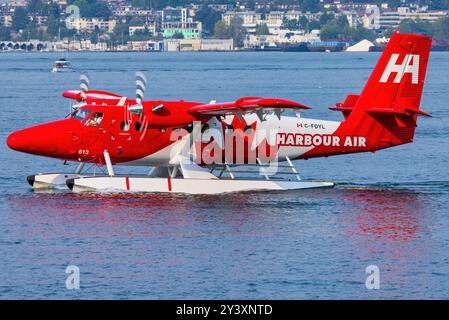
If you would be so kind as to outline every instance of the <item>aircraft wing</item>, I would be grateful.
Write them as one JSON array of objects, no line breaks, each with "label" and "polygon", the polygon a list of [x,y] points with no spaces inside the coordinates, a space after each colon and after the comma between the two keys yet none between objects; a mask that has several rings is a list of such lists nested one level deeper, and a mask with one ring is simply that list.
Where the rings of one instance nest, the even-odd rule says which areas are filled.
[{"label": "aircraft wing", "polygon": [[204,104],[191,107],[188,111],[193,115],[199,115],[222,116],[236,114],[252,113],[253,112],[259,114],[265,112],[270,112],[272,111],[278,114],[284,109],[290,109],[299,110],[310,109],[310,107],[291,101],[282,99],[274,98],[246,97],[238,99],[234,102]]},{"label": "aircraft wing", "polygon": [[116,94],[108,92],[96,90],[81,91],[79,90],[74,90],[70,91],[65,91],[62,95],[67,98],[76,100],[77,101],[84,101],[88,104],[103,104],[101,103],[110,104],[118,104],[123,98],[126,102],[126,97]]}]

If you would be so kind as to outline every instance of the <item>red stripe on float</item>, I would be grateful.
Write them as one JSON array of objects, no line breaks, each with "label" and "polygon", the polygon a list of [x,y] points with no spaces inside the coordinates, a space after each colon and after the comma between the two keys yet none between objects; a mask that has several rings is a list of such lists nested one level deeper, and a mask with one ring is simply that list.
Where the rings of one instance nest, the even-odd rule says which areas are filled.
[{"label": "red stripe on float", "polygon": [[129,192],[130,189],[129,178],[127,175],[125,178],[126,186],[126,188]]},{"label": "red stripe on float", "polygon": [[169,178],[167,179],[168,185],[168,191],[172,191],[171,178]]}]

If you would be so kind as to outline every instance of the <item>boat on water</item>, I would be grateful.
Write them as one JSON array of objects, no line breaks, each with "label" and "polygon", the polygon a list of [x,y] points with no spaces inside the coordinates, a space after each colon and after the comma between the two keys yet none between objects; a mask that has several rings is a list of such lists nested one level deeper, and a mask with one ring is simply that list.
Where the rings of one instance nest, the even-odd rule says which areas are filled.
[{"label": "boat on water", "polygon": [[73,68],[70,61],[65,58],[60,58],[60,59],[56,61],[54,67],[53,65],[52,71],[53,73],[62,72],[66,70],[72,70]]}]

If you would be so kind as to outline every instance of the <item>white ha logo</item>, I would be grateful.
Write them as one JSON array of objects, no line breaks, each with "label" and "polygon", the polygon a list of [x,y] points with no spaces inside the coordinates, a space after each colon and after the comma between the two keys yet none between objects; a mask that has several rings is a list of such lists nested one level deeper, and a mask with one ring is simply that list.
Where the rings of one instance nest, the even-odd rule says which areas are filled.
[{"label": "white ha logo", "polygon": [[396,63],[399,57],[399,54],[392,54],[379,82],[382,83],[386,83],[389,78],[391,73],[396,73],[393,83],[400,83],[402,78],[405,73],[412,73],[412,84],[418,84],[419,76],[419,55],[407,54],[403,61],[401,65]]}]

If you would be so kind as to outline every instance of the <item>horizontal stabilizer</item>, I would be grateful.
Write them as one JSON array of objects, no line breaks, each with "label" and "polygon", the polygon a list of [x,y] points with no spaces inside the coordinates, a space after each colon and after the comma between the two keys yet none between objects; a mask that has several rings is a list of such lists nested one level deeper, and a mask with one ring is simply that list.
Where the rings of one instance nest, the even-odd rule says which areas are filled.
[{"label": "horizontal stabilizer", "polygon": [[346,119],[354,108],[356,103],[357,103],[359,96],[360,95],[351,94],[353,95],[348,95],[343,103],[336,103],[336,106],[332,107],[329,107],[330,110],[337,111],[341,111]]},{"label": "horizontal stabilizer", "polygon": [[432,117],[430,114],[418,109],[410,108],[395,109],[387,108],[371,108],[364,110],[367,112],[371,114],[384,114],[386,115],[391,114],[396,115],[411,116],[420,115],[428,117]]}]

